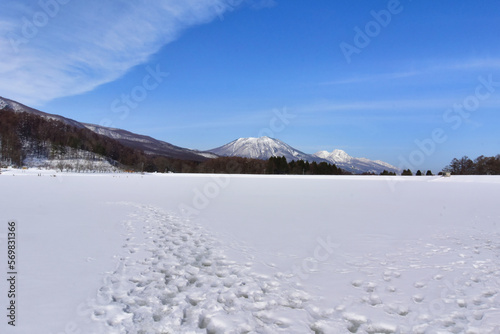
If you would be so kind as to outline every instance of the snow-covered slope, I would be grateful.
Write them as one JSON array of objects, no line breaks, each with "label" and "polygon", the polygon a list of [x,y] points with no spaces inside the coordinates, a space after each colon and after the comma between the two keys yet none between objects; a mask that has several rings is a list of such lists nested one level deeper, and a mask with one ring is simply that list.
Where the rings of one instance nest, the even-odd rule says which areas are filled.
[{"label": "snow-covered slope", "polygon": [[378,174],[386,170],[389,172],[401,173],[400,169],[388,163],[378,160],[372,160],[365,158],[357,158],[349,156],[344,150],[336,149],[331,152],[325,151],[319,151],[313,155],[317,157],[328,161],[343,169],[357,173],[368,172],[372,172]]},{"label": "snow-covered slope", "polygon": [[153,154],[166,156],[179,159],[198,160],[204,160],[208,158],[216,158],[217,156],[209,152],[202,152],[176,146],[166,142],[155,139],[151,137],[134,133],[121,129],[110,128],[97,125],[84,123],[84,126],[94,132],[117,140],[127,146],[139,149],[148,154]]},{"label": "snow-covered slope", "polygon": [[246,138],[240,138],[220,147],[208,151],[221,156],[234,156],[266,160],[272,157],[278,157],[285,156],[287,161],[298,160],[304,160],[313,161],[314,158],[310,155],[304,153],[277,139],[270,138],[266,136],[256,138],[252,137]]}]

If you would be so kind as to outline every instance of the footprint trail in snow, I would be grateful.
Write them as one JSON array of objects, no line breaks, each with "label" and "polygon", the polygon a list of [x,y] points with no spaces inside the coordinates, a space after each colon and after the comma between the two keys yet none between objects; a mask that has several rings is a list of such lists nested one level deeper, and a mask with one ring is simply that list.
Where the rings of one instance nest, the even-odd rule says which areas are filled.
[{"label": "footprint trail in snow", "polygon": [[[228,260],[217,246],[217,242],[202,229],[183,219],[163,212],[153,207],[141,207],[135,219],[144,219],[144,241],[136,240],[142,231],[135,231],[133,220],[127,223],[129,234],[125,248],[132,255],[138,255],[145,249],[145,258],[138,260],[138,256],[122,256],[115,271],[106,276],[104,285],[99,289],[97,297],[92,306],[92,319],[99,323],[102,333],[315,333],[319,333],[333,311],[322,311],[310,303],[311,297],[297,286],[290,283],[280,273],[273,277],[256,274],[251,269],[251,263],[239,264]],[[335,328],[335,324],[329,324],[328,328]],[[340,322],[339,328],[346,329]]]}]

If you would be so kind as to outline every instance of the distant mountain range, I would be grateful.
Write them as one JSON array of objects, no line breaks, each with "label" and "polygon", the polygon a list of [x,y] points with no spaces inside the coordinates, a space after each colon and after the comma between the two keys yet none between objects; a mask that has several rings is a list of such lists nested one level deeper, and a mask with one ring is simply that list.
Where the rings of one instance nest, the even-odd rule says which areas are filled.
[{"label": "distant mountain range", "polygon": [[330,153],[326,151],[320,151],[314,154],[307,154],[290,146],[282,141],[264,136],[259,138],[240,138],[220,147],[208,151],[221,156],[234,156],[266,160],[272,157],[280,157],[284,156],[288,162],[300,160],[319,163],[326,162],[333,164],[349,172],[356,173],[372,172],[378,174],[385,170],[389,172],[401,173],[398,168],[380,160],[373,161],[365,158],[357,158],[349,156],[345,151],[337,149]]},{"label": "distant mountain range", "polygon": [[378,160],[372,160],[365,158],[357,158],[349,156],[344,150],[336,149],[331,152],[323,151],[316,152],[314,156],[328,161],[345,170],[350,171],[355,173],[366,172],[372,172],[378,174],[385,170],[389,172],[400,173],[401,171],[400,169],[388,163]]},{"label": "distant mountain range", "polygon": [[320,163],[325,162],[331,163],[347,171],[355,173],[372,172],[377,174],[385,170],[392,172],[401,173],[398,168],[379,160],[374,161],[364,158],[357,158],[349,156],[346,152],[337,149],[332,152],[322,151],[312,154],[304,153],[277,139],[267,137],[253,138],[239,138],[225,145],[206,151],[200,151],[184,148],[147,136],[133,133],[125,130],[106,127],[98,125],[83,123],[62,116],[46,113],[24,105],[15,101],[0,97],[0,110],[7,110],[32,114],[48,119],[59,121],[78,129],[89,130],[97,134],[117,141],[124,146],[152,155],[162,156],[170,158],[194,161],[202,161],[220,156],[229,157],[239,157],[266,160],[272,157],[279,157],[284,156],[288,161],[301,160]]}]

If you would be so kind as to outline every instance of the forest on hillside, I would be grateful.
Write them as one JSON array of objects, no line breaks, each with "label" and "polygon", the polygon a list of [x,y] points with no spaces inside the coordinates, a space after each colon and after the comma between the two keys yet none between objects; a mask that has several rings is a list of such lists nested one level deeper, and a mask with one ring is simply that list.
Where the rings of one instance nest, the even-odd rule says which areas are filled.
[{"label": "forest on hillside", "polygon": [[127,147],[114,140],[97,134],[85,128],[78,128],[67,124],[61,121],[47,118],[24,112],[16,112],[4,109],[0,113],[0,161],[14,165],[21,166],[27,157],[34,157],[51,159],[60,156],[64,156],[69,149],[87,151],[112,160],[124,166],[134,166],[141,163],[142,153]]}]

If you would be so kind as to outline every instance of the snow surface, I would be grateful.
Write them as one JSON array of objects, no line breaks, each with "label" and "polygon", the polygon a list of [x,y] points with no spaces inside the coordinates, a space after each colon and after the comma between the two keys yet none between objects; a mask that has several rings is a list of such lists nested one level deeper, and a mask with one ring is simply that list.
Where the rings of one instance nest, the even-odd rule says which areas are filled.
[{"label": "snow surface", "polygon": [[[439,333],[500,333],[500,206],[500,177],[485,176],[417,177],[199,175],[195,174],[73,174],[31,170],[1,170],[0,189],[3,195],[0,201],[0,255],[5,274],[7,221],[14,219],[18,225],[18,259],[19,263],[18,314],[16,329],[7,325],[5,317],[0,326],[0,333]],[[0,279],[0,305],[7,305],[6,280]]]}]

